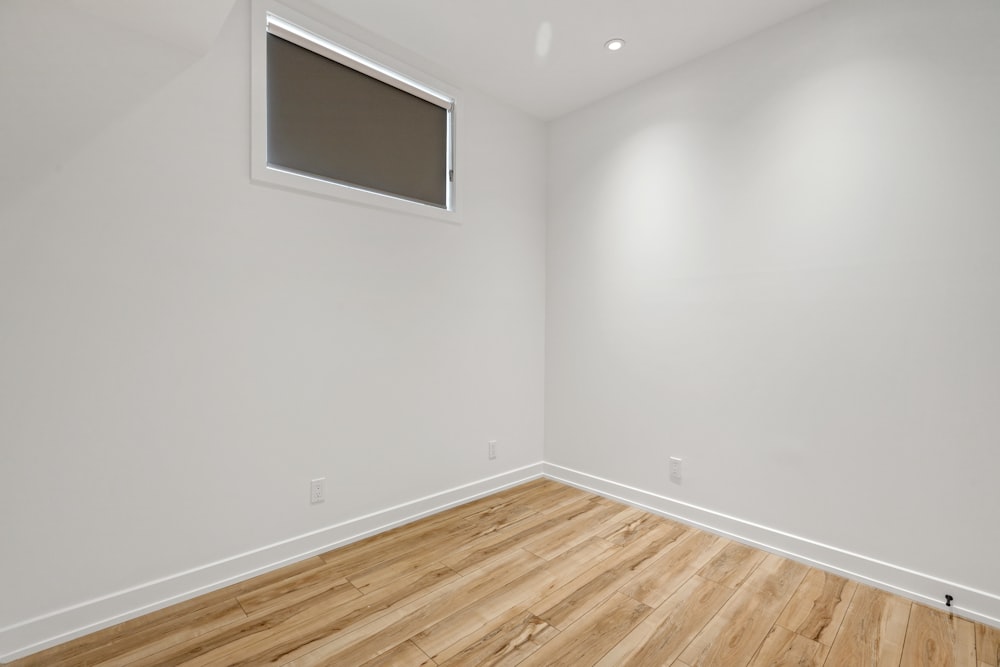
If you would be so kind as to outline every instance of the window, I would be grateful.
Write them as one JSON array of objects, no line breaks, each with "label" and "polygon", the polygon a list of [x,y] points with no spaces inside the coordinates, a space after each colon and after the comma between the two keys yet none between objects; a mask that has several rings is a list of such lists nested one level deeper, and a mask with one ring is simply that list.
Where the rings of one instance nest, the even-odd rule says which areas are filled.
[{"label": "window", "polygon": [[253,95],[253,176],[255,180],[367,204],[427,214],[428,210],[446,214],[454,211],[454,96],[382,64],[387,58],[369,57],[335,39],[333,29],[271,1],[259,0],[255,4]]}]

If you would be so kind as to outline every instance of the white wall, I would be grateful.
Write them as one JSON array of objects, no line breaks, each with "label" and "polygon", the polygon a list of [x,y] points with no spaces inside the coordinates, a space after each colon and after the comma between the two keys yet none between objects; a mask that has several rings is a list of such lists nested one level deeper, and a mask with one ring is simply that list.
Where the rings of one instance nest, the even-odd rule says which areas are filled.
[{"label": "white wall", "polygon": [[[1000,506],[1000,138],[1000,5],[990,0],[889,0],[881,2],[839,1],[555,122],[550,133],[546,387],[546,463],[556,476],[637,501],[938,603],[951,591],[962,613],[1000,623],[997,511]],[[679,486],[669,481],[667,458],[682,456],[686,475]]]},{"label": "white wall", "polygon": [[[1000,619],[995,509],[1000,503],[1000,357],[999,264],[1000,158],[1000,10],[989,0],[838,2],[557,122],[549,127],[549,189],[545,192],[545,127],[465,87],[463,225],[455,226],[252,185],[249,175],[248,13],[241,1],[210,52],[200,58],[80,11],[72,0],[6,0],[0,4],[0,147],[0,598],[0,659],[377,527],[524,477],[542,457],[543,413],[549,473],[934,600],[951,591],[965,614]],[[307,505],[308,479],[327,477],[327,503]],[[669,455],[685,458],[683,485],[668,482]],[[52,41],[29,62],[18,55],[46,35]],[[487,439],[501,441],[500,461],[485,460]]]},{"label": "white wall", "polygon": [[[4,113],[20,122],[2,125],[5,193],[0,203],[0,647],[0,660],[33,646],[250,571],[540,472],[543,437],[544,305],[544,125],[487,98],[465,83],[459,130],[465,163],[458,165],[463,224],[453,225],[269,188],[249,182],[249,3],[239,2],[211,50],[199,59],[73,10],[70,2],[4,2],[4,54],[15,54],[53,30],[67,38],[20,67],[3,63]],[[327,501],[312,507],[307,500],[309,479],[326,476]],[[487,461],[486,442],[499,440],[499,460]],[[18,159],[29,168],[14,182]]]}]

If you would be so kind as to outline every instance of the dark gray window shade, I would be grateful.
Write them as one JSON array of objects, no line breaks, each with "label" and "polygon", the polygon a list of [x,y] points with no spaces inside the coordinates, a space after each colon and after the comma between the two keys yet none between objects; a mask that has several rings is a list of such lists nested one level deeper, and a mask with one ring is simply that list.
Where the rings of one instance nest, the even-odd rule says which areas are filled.
[{"label": "dark gray window shade", "polygon": [[267,163],[272,166],[444,208],[448,206],[449,112],[444,108],[272,34],[267,34]]}]

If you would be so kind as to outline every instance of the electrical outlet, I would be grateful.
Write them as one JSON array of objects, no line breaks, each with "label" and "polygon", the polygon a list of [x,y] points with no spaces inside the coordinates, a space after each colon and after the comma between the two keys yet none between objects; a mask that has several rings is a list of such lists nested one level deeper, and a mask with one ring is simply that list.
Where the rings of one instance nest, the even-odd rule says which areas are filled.
[{"label": "electrical outlet", "polygon": [[497,456],[497,440],[489,440],[488,443],[488,460],[495,460]]},{"label": "electrical outlet", "polygon": [[670,457],[670,477],[673,482],[679,484],[682,482],[682,459],[677,457]]},{"label": "electrical outlet", "polygon": [[311,504],[323,503],[325,499],[325,478],[311,479],[310,486],[310,500]]}]

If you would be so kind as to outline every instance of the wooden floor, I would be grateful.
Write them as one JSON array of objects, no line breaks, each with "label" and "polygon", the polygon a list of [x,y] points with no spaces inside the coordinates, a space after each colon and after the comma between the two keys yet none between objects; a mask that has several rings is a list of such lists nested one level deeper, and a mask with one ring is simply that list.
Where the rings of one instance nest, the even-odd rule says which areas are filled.
[{"label": "wooden floor", "polygon": [[1000,632],[906,600],[551,481],[538,480],[66,644],[13,663],[17,665],[117,665],[165,667],[173,665],[335,665],[341,667],[491,665],[556,666],[672,666],[817,665],[857,667],[867,665],[948,665],[980,667],[1000,666]]}]

